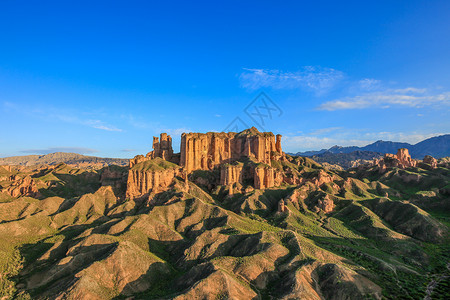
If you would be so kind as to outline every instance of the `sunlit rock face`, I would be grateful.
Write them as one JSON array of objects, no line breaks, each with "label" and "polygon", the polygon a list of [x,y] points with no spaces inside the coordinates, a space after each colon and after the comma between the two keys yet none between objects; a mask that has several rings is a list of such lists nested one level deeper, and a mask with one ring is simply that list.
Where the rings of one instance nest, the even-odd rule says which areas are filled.
[{"label": "sunlit rock face", "polygon": [[211,170],[218,165],[236,160],[243,157],[252,157],[258,162],[269,164],[275,152],[282,153],[281,144],[281,135],[276,136],[270,132],[259,132],[256,128],[252,127],[239,133],[217,133],[213,132],[205,133],[183,133],[181,140],[181,158],[180,163],[186,170],[189,173],[195,170]]},{"label": "sunlit rock face", "polygon": [[396,156],[393,154],[386,153],[384,157],[380,159],[374,160],[374,165],[377,165],[382,172],[386,170],[386,168],[391,168],[395,167],[403,169],[411,167],[415,167],[417,165],[417,161],[411,158],[408,149],[404,148],[398,149]]}]

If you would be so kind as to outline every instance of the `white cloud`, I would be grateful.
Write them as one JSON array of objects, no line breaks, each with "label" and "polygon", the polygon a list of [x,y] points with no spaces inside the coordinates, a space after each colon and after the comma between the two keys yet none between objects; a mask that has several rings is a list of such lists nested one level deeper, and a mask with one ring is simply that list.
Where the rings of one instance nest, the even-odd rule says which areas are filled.
[{"label": "white cloud", "polygon": [[120,129],[119,129],[113,126],[104,124],[102,121],[98,120],[85,120],[87,121],[82,121],[83,124],[93,128],[102,130],[111,131],[121,132],[124,130]]},{"label": "white cloud", "polygon": [[309,135],[321,135],[325,134],[342,129],[342,127],[327,127],[329,128],[325,128],[317,129],[309,133]]},{"label": "white cloud", "polygon": [[394,90],[390,89],[380,92],[369,93],[352,97],[347,97],[326,102],[322,104],[317,108],[320,110],[324,110],[331,111],[349,109],[362,109],[372,107],[388,108],[392,105],[394,106],[421,107],[439,104],[450,105],[450,93],[448,92],[437,94],[423,94],[426,90],[413,88],[407,88],[405,89],[400,89]]},{"label": "white cloud", "polygon": [[318,92],[323,92],[329,90],[344,78],[344,73],[340,71],[330,68],[328,68],[305,66],[301,70],[293,72],[286,72],[278,70],[254,69],[245,69],[240,75],[241,86],[248,89],[253,90],[261,88],[286,89],[309,89]]},{"label": "white cloud", "polygon": [[420,88],[408,87],[406,88],[392,90],[396,93],[424,93],[428,90],[424,88]]},{"label": "white cloud", "polygon": [[358,87],[362,90],[371,91],[379,88],[381,84],[381,81],[379,80],[374,79],[370,78],[364,78],[366,79],[359,80],[358,83]]}]

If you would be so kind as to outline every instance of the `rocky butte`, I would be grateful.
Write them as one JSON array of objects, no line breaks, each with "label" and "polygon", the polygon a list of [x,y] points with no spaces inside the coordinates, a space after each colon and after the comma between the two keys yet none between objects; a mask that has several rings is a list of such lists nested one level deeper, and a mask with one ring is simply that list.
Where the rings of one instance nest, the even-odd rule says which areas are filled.
[{"label": "rocky butte", "polygon": [[153,150],[145,156],[139,155],[130,160],[130,168],[127,186],[127,198],[138,198],[163,189],[168,186],[175,177],[180,176],[186,180],[193,172],[201,170],[212,171],[217,170],[219,177],[213,184],[227,186],[231,195],[235,189],[241,189],[244,181],[248,182],[252,186],[257,189],[262,189],[277,186],[284,182],[300,183],[300,179],[283,173],[278,169],[271,166],[273,161],[286,161],[281,145],[281,135],[275,135],[270,132],[260,132],[253,127],[238,133],[230,132],[182,133],[180,153],[173,153],[171,136],[163,133],[158,137],[153,137]]}]

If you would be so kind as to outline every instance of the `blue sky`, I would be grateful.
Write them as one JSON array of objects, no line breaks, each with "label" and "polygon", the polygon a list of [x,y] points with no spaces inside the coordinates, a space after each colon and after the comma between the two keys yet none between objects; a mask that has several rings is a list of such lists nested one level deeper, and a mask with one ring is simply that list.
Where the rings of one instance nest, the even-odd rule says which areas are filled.
[{"label": "blue sky", "polygon": [[251,126],[283,135],[284,151],[302,151],[340,145],[364,145],[380,139],[414,143],[429,137],[450,132],[450,1],[246,1],[10,1],[0,1],[0,156],[36,154],[60,151],[69,151],[106,157],[131,157],[151,150],[152,136],[166,131],[173,136],[175,151],[179,151],[179,139],[182,132],[220,131]]}]

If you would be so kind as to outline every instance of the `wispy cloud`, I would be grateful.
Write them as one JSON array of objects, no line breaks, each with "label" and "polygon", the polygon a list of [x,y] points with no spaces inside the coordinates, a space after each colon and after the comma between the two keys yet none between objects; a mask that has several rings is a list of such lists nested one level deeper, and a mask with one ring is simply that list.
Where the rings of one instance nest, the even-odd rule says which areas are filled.
[{"label": "wispy cloud", "polygon": [[93,149],[89,148],[77,147],[49,147],[51,148],[37,149],[27,149],[20,151],[21,153],[34,154],[47,154],[57,152],[68,152],[82,154],[89,154],[99,152],[98,150]]},{"label": "wispy cloud", "polygon": [[83,124],[93,128],[102,130],[111,131],[122,132],[123,130],[110,125],[105,124],[105,123],[100,120],[86,120],[81,122],[83,123]]},{"label": "wispy cloud", "polygon": [[380,80],[372,78],[352,79],[343,72],[332,68],[314,67],[304,67],[299,70],[292,72],[287,72],[279,70],[261,69],[245,69],[239,76],[241,87],[252,90],[263,88],[282,89],[291,90],[296,89],[311,90],[322,96],[332,89],[339,91],[344,95],[323,103],[316,108],[320,110],[330,111],[375,108],[407,107],[418,108],[429,106],[433,106],[439,108],[443,106],[450,106],[450,92],[423,88],[411,86],[401,87],[394,87],[397,83],[386,83]]},{"label": "wispy cloud", "polygon": [[90,119],[83,117],[84,113],[77,111],[68,111],[53,107],[47,107],[43,108],[37,107],[25,107],[21,105],[7,101],[3,102],[3,107],[8,111],[25,115],[30,116],[37,117],[42,119],[51,120],[57,120],[62,122],[86,126],[97,129],[101,130],[118,132],[122,132],[123,130],[116,127],[101,120],[97,119]]},{"label": "wispy cloud", "polygon": [[134,149],[123,149],[120,151],[128,153],[130,152],[134,152],[138,150]]},{"label": "wispy cloud", "polygon": [[305,89],[312,90],[316,92],[325,92],[333,87],[344,78],[344,73],[335,69],[318,67],[306,66],[297,71],[291,72],[287,72],[279,70],[255,69],[245,69],[240,75],[240,82],[242,87],[247,89],[254,90],[262,88],[283,89]]},{"label": "wispy cloud", "polygon": [[342,127],[330,127],[326,128],[316,129],[309,133],[309,135],[321,135],[326,134],[342,129]]},{"label": "wispy cloud", "polygon": [[382,81],[371,78],[366,78],[358,81],[358,85],[359,89],[367,91],[370,91],[375,90],[379,88],[381,84],[381,82]]},{"label": "wispy cloud", "polygon": [[392,106],[402,106],[419,108],[420,107],[435,105],[437,104],[442,105],[450,105],[450,92],[440,93],[434,93],[428,92],[427,94],[425,89],[407,88],[405,89],[388,89],[384,91],[363,94],[352,97],[347,97],[326,102],[322,104],[317,108],[320,110],[325,110],[329,111],[355,109],[361,109],[374,107],[383,108],[388,108]]}]

